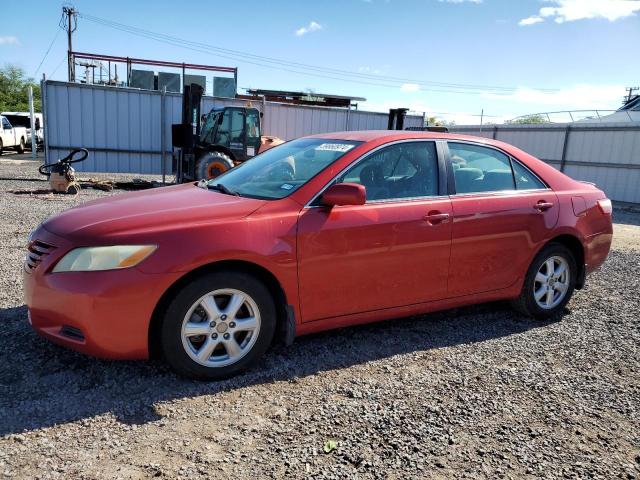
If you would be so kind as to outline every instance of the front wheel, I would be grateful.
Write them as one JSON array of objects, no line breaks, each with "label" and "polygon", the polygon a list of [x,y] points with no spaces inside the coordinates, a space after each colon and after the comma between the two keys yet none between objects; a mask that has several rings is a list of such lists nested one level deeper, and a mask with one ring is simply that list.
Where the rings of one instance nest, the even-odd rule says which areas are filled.
[{"label": "front wheel", "polygon": [[208,152],[202,155],[197,161],[195,167],[195,172],[198,180],[205,179],[213,179],[230,169],[234,166],[233,162],[228,155],[218,151],[211,152]]},{"label": "front wheel", "polygon": [[551,243],[542,249],[535,258],[528,270],[520,296],[513,303],[514,308],[525,315],[541,319],[551,317],[562,311],[570,299],[575,288],[577,273],[577,267],[575,259],[571,251],[561,244]]},{"label": "front wheel", "polygon": [[17,153],[21,154],[24,153],[25,149],[25,143],[24,138],[21,138],[18,146],[16,147]]},{"label": "front wheel", "polygon": [[273,299],[266,287],[254,277],[240,272],[215,272],[196,279],[182,289],[171,302],[162,320],[160,336],[162,350],[166,360],[176,372],[190,378],[210,380],[230,377],[254,365],[271,344],[276,324],[276,311]]}]

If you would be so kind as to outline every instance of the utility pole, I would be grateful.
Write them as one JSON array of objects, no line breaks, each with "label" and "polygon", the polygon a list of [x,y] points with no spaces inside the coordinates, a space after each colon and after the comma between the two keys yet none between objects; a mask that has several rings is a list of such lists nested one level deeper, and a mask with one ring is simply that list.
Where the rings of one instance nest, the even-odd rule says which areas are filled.
[{"label": "utility pole", "polygon": [[626,104],[630,101],[631,101],[634,96],[635,96],[634,93],[635,92],[640,90],[640,87],[628,87],[627,90],[627,95],[624,101],[624,104]]},{"label": "utility pole", "polygon": [[[63,21],[65,21],[65,26],[67,31],[68,41],[68,82],[75,82],[75,69],[72,44],[72,33],[77,29],[77,10],[73,7],[63,6]],[[64,18],[66,14],[66,19]]]}]

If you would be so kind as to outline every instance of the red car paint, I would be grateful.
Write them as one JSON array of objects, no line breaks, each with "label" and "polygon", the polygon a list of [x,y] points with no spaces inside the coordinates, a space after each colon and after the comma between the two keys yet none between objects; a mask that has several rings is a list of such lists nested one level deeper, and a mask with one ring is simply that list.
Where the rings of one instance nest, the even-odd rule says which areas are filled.
[{"label": "red car paint", "polygon": [[[226,195],[189,184],[115,196],[73,208],[47,220],[32,233],[32,247],[52,246],[34,269],[24,268],[24,292],[33,329],[55,342],[86,353],[106,358],[137,359],[148,358],[151,320],[160,298],[190,272],[204,266],[231,261],[261,269],[275,278],[294,314],[297,335],[345,326],[518,296],[527,269],[536,253],[549,241],[562,235],[582,244],[587,274],[602,264],[608,253],[612,236],[611,215],[603,212],[596,202],[607,197],[593,185],[574,180],[523,151],[502,142],[469,136],[418,132],[372,131],[325,134],[319,138],[363,141],[290,195],[280,200],[260,200]],[[341,171],[375,147],[407,139],[471,142],[500,149],[534,171],[550,188],[541,190],[439,196],[415,200],[327,208],[305,206]],[[157,250],[135,268],[99,272],[51,272],[58,259],[77,246],[157,244]],[[69,327],[80,330],[84,338],[69,333]]]}]

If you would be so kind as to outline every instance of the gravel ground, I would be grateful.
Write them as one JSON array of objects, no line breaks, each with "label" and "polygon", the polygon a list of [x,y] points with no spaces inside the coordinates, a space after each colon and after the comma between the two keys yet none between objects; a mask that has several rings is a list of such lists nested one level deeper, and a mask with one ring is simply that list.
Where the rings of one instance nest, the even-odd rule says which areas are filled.
[{"label": "gravel ground", "polygon": [[[45,342],[29,330],[21,295],[21,265],[28,232],[54,212],[109,193],[84,190],[78,197],[27,198],[6,192],[12,189],[42,188],[45,184],[16,178],[36,178],[34,163],[0,160],[0,472],[0,476],[20,478],[438,478],[640,478],[640,331],[637,324],[640,317],[640,213],[616,210],[615,247],[603,268],[588,279],[588,289],[576,293],[563,318],[541,323],[518,316],[501,303],[452,310],[426,316],[345,329],[297,339],[290,348],[274,348],[257,369],[225,382],[199,383],[178,378],[164,367],[144,362],[108,362],[79,355]],[[335,441],[335,448],[326,454],[322,447]]]}]

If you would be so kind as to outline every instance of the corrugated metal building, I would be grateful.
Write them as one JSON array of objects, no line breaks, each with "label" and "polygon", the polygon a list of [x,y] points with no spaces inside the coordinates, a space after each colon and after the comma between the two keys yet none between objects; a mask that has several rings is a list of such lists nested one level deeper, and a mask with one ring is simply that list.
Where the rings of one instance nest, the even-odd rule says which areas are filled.
[{"label": "corrugated metal building", "polygon": [[[181,121],[182,95],[174,93],[163,93],[155,91],[61,82],[57,81],[47,81],[42,84],[45,131],[45,155],[49,161],[66,155],[71,149],[82,147],[90,150],[89,160],[76,165],[79,171],[122,173],[159,174],[163,172],[162,156],[166,173],[170,173],[171,157],[171,125]],[[310,134],[349,130],[387,129],[388,115],[384,113],[312,106],[295,105],[272,102],[253,102],[253,106],[263,111],[262,125],[263,135],[272,135],[288,140]],[[214,107],[237,105],[246,106],[248,101],[224,98],[204,97],[201,110],[206,113]],[[422,126],[424,117],[415,115],[406,117],[405,126]]]}]

